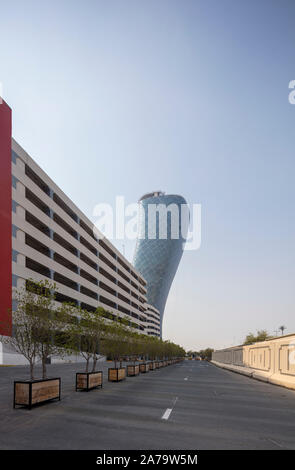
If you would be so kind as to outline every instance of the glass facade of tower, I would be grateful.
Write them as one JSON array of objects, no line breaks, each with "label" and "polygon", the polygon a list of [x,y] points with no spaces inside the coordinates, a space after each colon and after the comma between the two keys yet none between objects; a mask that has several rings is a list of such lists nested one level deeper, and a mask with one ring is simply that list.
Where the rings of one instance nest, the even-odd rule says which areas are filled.
[{"label": "glass facade of tower", "polygon": [[134,267],[147,280],[147,302],[155,307],[160,311],[161,319],[161,335],[162,333],[162,322],[165,307],[170,288],[179,264],[183,251],[184,244],[186,240],[188,225],[188,207],[184,197],[177,195],[166,195],[160,192],[155,192],[143,196],[139,202],[140,206],[140,210],[138,236],[134,258]]}]

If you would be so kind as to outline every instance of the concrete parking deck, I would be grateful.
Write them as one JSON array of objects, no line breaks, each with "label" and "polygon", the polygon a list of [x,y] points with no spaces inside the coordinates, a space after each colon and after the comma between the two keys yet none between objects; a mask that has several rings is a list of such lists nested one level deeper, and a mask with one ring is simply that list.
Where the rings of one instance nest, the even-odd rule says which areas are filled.
[{"label": "concrete parking deck", "polygon": [[116,383],[107,383],[107,367],[112,364],[104,363],[104,388],[88,392],[75,392],[75,372],[83,368],[77,364],[56,364],[48,366],[49,375],[62,377],[62,401],[37,406],[30,411],[24,408],[12,409],[13,380],[27,377],[27,367],[0,367],[0,449],[136,449],[140,450],[155,449],[186,449],[190,450],[213,449],[295,449],[295,392],[248,378],[216,367],[206,362],[185,361],[181,364],[173,365]]}]

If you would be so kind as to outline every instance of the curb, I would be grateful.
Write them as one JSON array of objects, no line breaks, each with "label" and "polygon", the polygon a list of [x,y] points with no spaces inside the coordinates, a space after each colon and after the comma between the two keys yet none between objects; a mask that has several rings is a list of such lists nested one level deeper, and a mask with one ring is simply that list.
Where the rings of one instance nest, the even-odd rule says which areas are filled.
[{"label": "curb", "polygon": [[295,376],[291,378],[285,378],[277,374],[273,374],[269,375],[264,372],[242,366],[238,366],[220,363],[216,361],[209,361],[217,367],[247,376],[256,380],[257,380],[274,385],[280,386],[288,389],[295,390]]}]

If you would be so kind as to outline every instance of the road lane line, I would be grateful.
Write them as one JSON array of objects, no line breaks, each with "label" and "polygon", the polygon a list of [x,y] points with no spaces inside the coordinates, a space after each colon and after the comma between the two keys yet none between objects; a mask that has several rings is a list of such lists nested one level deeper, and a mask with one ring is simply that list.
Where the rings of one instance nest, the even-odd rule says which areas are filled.
[{"label": "road lane line", "polygon": [[172,411],[172,408],[167,408],[163,415],[161,419],[168,420],[170,415]]},{"label": "road lane line", "polygon": [[173,409],[178,399],[178,397],[176,397],[173,402],[172,407],[173,408],[167,408],[163,415],[161,419],[168,420]]},{"label": "road lane line", "polygon": [[276,441],[272,439],[268,438],[268,442],[269,441],[275,445],[276,445],[281,448],[283,447],[281,444]]},{"label": "road lane line", "polygon": [[188,377],[187,377],[185,378],[184,379],[184,380],[188,380]]},{"label": "road lane line", "polygon": [[174,407],[178,399],[178,397],[176,397],[173,403],[173,407]]}]

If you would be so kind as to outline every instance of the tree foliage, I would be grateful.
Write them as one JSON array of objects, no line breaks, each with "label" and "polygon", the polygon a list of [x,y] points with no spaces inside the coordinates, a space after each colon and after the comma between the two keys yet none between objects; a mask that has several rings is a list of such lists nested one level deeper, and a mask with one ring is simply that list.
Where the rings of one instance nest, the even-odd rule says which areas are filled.
[{"label": "tree foliage", "polygon": [[266,330],[258,330],[256,335],[252,334],[254,333],[249,333],[246,337],[243,344],[245,345],[252,344],[252,343],[264,341],[271,338],[271,337]]},{"label": "tree foliage", "polygon": [[207,349],[201,350],[198,353],[198,354],[201,359],[211,361],[212,357],[212,352],[213,354],[214,349],[210,348],[205,348]]},{"label": "tree foliage", "polygon": [[14,291],[14,297],[17,305],[16,309],[12,314],[13,330],[11,336],[3,336],[1,339],[4,343],[9,345],[18,353],[22,354],[28,361],[30,365],[30,374],[32,381],[34,378],[34,367],[38,358],[41,361],[43,378],[46,378],[46,365],[48,358],[54,355],[63,355],[67,352],[67,347],[66,343],[63,339],[64,335],[64,327],[63,310],[55,309],[54,298],[55,284],[47,280],[38,282],[31,280],[27,280],[25,286],[19,289]]},{"label": "tree foliage", "polygon": [[94,312],[90,312],[70,303],[62,303],[57,307],[54,293],[56,289],[55,284],[48,280],[37,282],[29,280],[24,287],[16,292],[17,308],[13,315],[13,335],[4,337],[3,341],[9,343],[15,350],[23,355],[29,361],[32,380],[34,376],[34,365],[38,357],[42,361],[43,378],[46,378],[46,365],[50,357],[54,355],[62,357],[68,354],[76,353],[82,355],[86,361],[86,372],[88,372],[90,359],[94,362],[92,369],[94,373],[99,355],[106,355],[114,361],[116,368],[119,361],[121,368],[123,359],[131,358],[135,361],[140,358],[147,359],[167,359],[186,356],[183,348],[169,341],[164,341],[158,338],[135,332],[126,319],[118,317],[111,321],[109,312],[101,307],[97,308]]}]

